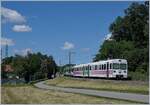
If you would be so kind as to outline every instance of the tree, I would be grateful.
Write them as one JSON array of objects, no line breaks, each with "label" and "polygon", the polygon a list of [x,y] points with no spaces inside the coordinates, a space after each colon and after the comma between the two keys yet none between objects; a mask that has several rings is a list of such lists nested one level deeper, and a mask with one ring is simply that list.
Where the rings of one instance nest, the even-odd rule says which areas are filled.
[{"label": "tree", "polygon": [[149,9],[149,5],[148,3],[142,4],[140,4],[136,2],[132,4],[125,10],[125,16],[123,17],[118,16],[115,21],[111,24],[109,28],[110,32],[112,32],[112,38],[116,40],[117,41],[125,40],[128,41],[134,41],[134,42],[137,48],[138,47],[144,48],[142,47],[148,44],[148,37],[149,39],[148,30],[148,26],[149,22],[148,18],[149,14],[148,7]]},{"label": "tree", "polygon": [[[39,52],[37,53],[28,53],[26,56],[16,55],[13,57],[8,57],[4,59],[3,60],[2,64],[5,65],[5,64],[9,64],[13,67],[14,71],[13,74],[14,74],[20,77],[25,79],[27,83],[32,80],[32,77],[34,77],[34,79],[40,79],[45,78],[45,74],[47,74],[47,77],[50,78],[51,78],[51,76],[56,74],[57,70],[57,66],[52,56],[43,55]],[[44,63],[44,64],[46,68],[42,67],[43,63]],[[3,71],[3,77],[5,77],[4,73]],[[44,62],[42,61],[46,61]]]},{"label": "tree", "polygon": [[109,30],[112,34],[111,39],[114,39],[110,41],[103,41],[105,42],[101,45],[99,50],[94,59],[94,61],[103,60],[109,58],[122,58],[127,59],[129,68],[128,66],[129,71],[138,72],[144,72],[148,74],[149,54],[149,2],[147,1],[144,3],[139,3],[135,2],[128,7],[125,11],[124,10],[125,14],[123,17],[118,16],[115,21],[111,24],[110,25]]}]

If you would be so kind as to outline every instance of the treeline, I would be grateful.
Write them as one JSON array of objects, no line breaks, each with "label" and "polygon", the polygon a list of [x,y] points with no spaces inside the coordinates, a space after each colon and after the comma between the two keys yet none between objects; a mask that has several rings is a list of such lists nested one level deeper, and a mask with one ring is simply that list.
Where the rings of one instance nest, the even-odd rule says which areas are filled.
[{"label": "treeline", "polygon": [[[112,35],[109,40],[105,40],[103,44],[101,45],[99,50],[94,59],[94,61],[102,60],[110,58],[120,58],[127,59],[128,61],[128,66],[129,74],[131,74],[131,78],[132,77],[136,79],[148,79],[149,63],[149,2],[147,1],[143,2],[145,3],[140,3],[136,2],[132,4],[126,9],[124,11],[125,15],[123,17],[119,16],[118,16],[114,22],[110,25],[109,30],[112,34]],[[144,75],[141,77],[140,73]]]},{"label": "treeline", "polygon": [[[6,58],[2,60],[2,78],[8,78],[9,75],[14,76],[19,76],[19,78],[24,78],[26,82],[33,81],[31,80],[36,80],[46,78],[51,78],[55,77],[57,70],[57,66],[52,56],[50,56],[44,55],[39,52],[37,53],[29,53],[25,56],[17,55],[9,57]],[[13,70],[12,72],[5,71],[6,67],[6,65],[10,65]]]}]

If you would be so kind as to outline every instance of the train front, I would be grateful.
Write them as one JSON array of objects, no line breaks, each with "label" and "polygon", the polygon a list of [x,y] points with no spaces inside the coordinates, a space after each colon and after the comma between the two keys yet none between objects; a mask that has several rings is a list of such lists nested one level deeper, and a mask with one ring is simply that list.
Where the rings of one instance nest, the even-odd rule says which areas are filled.
[{"label": "train front", "polygon": [[128,69],[127,60],[123,59],[116,59],[111,61],[110,60],[110,64],[112,72],[112,77],[115,78],[127,78],[128,77],[127,73],[128,75]]}]

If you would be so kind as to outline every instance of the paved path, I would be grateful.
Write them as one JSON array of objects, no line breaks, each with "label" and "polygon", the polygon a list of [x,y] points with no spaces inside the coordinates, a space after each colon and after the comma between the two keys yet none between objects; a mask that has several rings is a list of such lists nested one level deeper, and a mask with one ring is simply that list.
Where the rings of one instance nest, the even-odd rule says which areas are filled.
[{"label": "paved path", "polygon": [[105,97],[109,98],[122,99],[127,100],[140,102],[149,103],[149,96],[147,95],[136,94],[130,93],[122,93],[118,92],[102,91],[97,90],[83,89],[67,88],[52,86],[44,84],[44,81],[40,82],[37,83],[33,85],[35,85],[35,86],[42,89],[46,89],[57,90],[66,92],[77,93],[89,95],[96,96]]}]

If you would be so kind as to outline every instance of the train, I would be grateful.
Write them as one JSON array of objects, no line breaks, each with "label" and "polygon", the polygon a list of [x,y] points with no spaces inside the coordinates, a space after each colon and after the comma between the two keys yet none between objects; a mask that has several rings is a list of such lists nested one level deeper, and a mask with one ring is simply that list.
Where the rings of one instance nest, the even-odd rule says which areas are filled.
[{"label": "train", "polygon": [[91,77],[108,78],[121,78],[123,79],[128,78],[128,64],[126,59],[109,59],[107,60],[106,60],[94,62],[83,64],[75,65],[70,67],[70,66],[65,68],[64,70],[64,74],[67,76],[82,77]]}]

